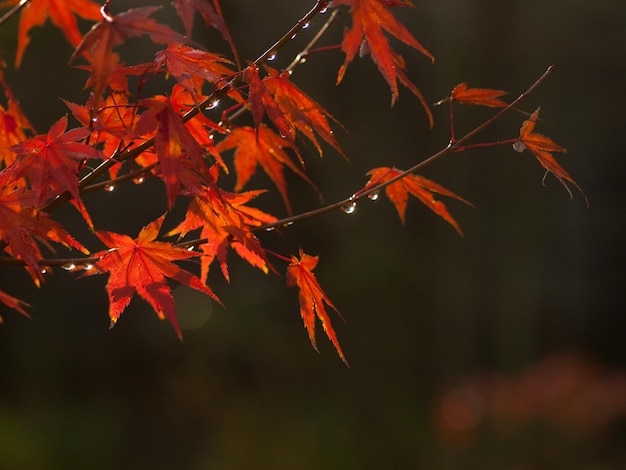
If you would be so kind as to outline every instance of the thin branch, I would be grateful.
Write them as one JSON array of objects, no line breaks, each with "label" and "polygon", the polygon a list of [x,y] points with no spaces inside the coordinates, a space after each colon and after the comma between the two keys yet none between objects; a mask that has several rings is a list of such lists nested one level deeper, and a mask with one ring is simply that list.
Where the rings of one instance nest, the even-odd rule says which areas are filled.
[{"label": "thin branch", "polygon": [[1,17],[0,18],[0,26],[1,26],[8,21],[14,16],[32,0],[22,0],[10,10]]}]

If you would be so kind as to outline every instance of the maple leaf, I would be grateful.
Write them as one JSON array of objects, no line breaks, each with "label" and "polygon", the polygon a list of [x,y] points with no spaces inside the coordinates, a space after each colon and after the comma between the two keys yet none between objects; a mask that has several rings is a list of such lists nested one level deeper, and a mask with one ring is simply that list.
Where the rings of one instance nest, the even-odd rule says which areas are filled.
[{"label": "maple leaf", "polygon": [[258,163],[273,181],[280,193],[288,212],[292,214],[291,205],[288,197],[285,178],[283,174],[283,166],[287,167],[314,187],[313,183],[291,159],[285,149],[291,149],[299,156],[297,148],[286,139],[280,137],[264,124],[255,129],[247,126],[233,128],[227,137],[218,143],[217,148],[220,152],[234,148],[234,166],[237,173],[237,179],[234,191],[241,191],[255,171]]},{"label": "maple leaf", "polygon": [[196,89],[195,78],[200,78],[210,83],[214,83],[225,77],[235,73],[224,64],[232,64],[232,62],[216,54],[200,50],[179,43],[169,44],[168,49],[158,52],[154,61],[156,66],[165,68],[168,74],[171,74],[187,91],[193,95],[198,94],[201,90]]},{"label": "maple leaf", "polygon": [[181,185],[191,190],[199,191],[199,186],[206,168],[203,158],[203,149],[190,133],[183,123],[180,116],[173,107],[170,99],[164,96],[155,96],[155,97],[142,101],[148,108],[139,118],[131,135],[133,137],[149,135],[156,131],[154,138],[154,147],[158,157],[160,174],[166,186],[167,193],[168,207],[173,207]]},{"label": "maple leaf", "polygon": [[[27,46],[30,42],[29,31],[36,26],[42,26],[48,17],[55,26],[59,28],[74,49],[80,42],[83,36],[77,27],[76,15],[86,20],[100,20],[100,5],[88,0],[30,0],[26,6],[22,8],[18,32],[18,44],[15,62],[16,68],[20,66]],[[2,3],[1,7],[18,4],[21,0],[9,0]]]},{"label": "maple leaf", "polygon": [[112,77],[119,59],[119,55],[113,52],[113,48],[123,43],[130,37],[137,37],[146,34],[157,44],[168,44],[174,42],[180,43],[189,42],[186,38],[173,30],[168,26],[159,23],[149,17],[161,7],[142,7],[128,10],[117,15],[110,15],[105,6],[101,10],[102,20],[94,26],[83,38],[81,42],[75,50],[70,61],[85,53],[92,67],[92,81],[94,94],[99,98]]},{"label": "maple leaf", "polygon": [[[384,31],[417,50],[434,61],[434,57],[414,37],[403,24],[398,21],[388,9],[389,7],[402,6],[415,7],[409,0],[335,0],[333,6],[349,5],[353,24],[351,29],[345,32],[341,46],[346,55],[344,63],[338,71],[337,84],[341,82],[349,64],[360,50],[360,56],[370,53],[379,70],[391,88],[392,94],[392,105],[399,95],[397,81],[399,77],[398,70],[398,57],[391,48]],[[401,78],[406,81],[406,76]]]},{"label": "maple leaf", "polygon": [[552,152],[559,152],[566,153],[566,149],[556,143],[550,138],[538,133],[533,132],[540,109],[539,107],[531,116],[528,120],[524,121],[520,130],[519,140],[513,144],[513,148],[519,152],[529,149],[547,172],[552,173],[565,188],[571,197],[574,197],[566,182],[573,184],[583,196],[588,206],[588,200],[585,194],[581,188],[561,165],[552,157]]},{"label": "maple leaf", "polygon": [[232,248],[243,259],[253,266],[267,273],[270,267],[263,249],[259,241],[252,232],[252,228],[277,221],[274,217],[246,204],[264,192],[263,190],[245,192],[236,194],[228,192],[213,186],[204,188],[202,194],[194,198],[188,208],[184,221],[171,231],[168,235],[178,234],[183,237],[192,230],[201,229],[200,237],[208,241],[199,246],[204,254],[201,260],[201,279],[206,282],[210,266],[214,260],[218,260],[225,279],[230,280],[227,262],[227,248]]},{"label": "maple leaf", "polygon": [[150,304],[160,318],[169,320],[181,340],[182,335],[176,314],[174,300],[166,278],[174,279],[178,282],[208,295],[216,301],[220,302],[216,295],[198,277],[174,264],[173,261],[188,259],[199,255],[199,253],[176,246],[169,242],[155,241],[166,216],[162,216],[141,229],[137,238],[133,239],[127,235],[104,231],[97,231],[96,234],[109,249],[93,255],[100,258],[95,265],[98,272],[110,274],[106,287],[110,303],[109,314],[111,321],[111,327],[115,324],[136,293]]},{"label": "maple leaf", "polygon": [[[30,306],[30,305],[4,292],[0,290],[0,302],[4,303],[7,306],[17,311],[30,319],[30,315],[26,312],[25,308]],[[0,315],[0,325],[4,321]]]},{"label": "maple leaf", "polygon": [[454,88],[451,94],[451,100],[464,104],[477,105],[481,105],[489,107],[504,107],[508,104],[499,98],[505,95],[508,93],[507,92],[500,90],[477,88],[468,88],[467,83],[461,83]]},{"label": "maple leaf", "polygon": [[290,80],[287,72],[280,73],[272,68],[268,69],[269,75],[260,80],[258,68],[251,66],[246,69],[245,75],[250,84],[249,101],[255,124],[258,128],[265,111],[270,120],[278,130],[280,135],[295,145],[295,138],[298,131],[305,135],[315,146],[321,156],[322,150],[316,136],[318,135],[345,157],[344,153],[336,139],[328,122],[328,118],[335,120],[328,112],[303,92]]},{"label": "maple leaf", "polygon": [[43,279],[39,262],[42,256],[38,246],[34,240],[51,241],[61,244],[69,248],[75,248],[88,255],[87,250],[64,230],[59,224],[49,218],[49,214],[39,211],[39,205],[36,198],[31,190],[24,187],[15,186],[15,179],[10,167],[0,171],[0,238],[6,245],[5,250],[15,257],[21,259],[27,264],[29,272],[38,285]]},{"label": "maple leaf", "polygon": [[53,194],[66,189],[72,196],[76,205],[87,222],[92,225],[88,214],[80,198],[78,176],[79,166],[84,159],[99,159],[103,156],[98,150],[86,144],[79,142],[90,134],[90,130],[83,127],[66,131],[68,122],[66,115],[51,126],[48,134],[40,135],[12,146],[10,150],[20,157],[10,168],[15,180],[26,176],[30,185],[34,192],[37,204],[42,204],[50,195],[50,188]]},{"label": "maple leaf", "polygon": [[4,75],[0,69],[0,84],[2,85],[7,101],[7,107],[0,106],[0,169],[4,166],[8,166],[16,159],[16,154],[10,150],[12,146],[27,139],[27,133],[34,134],[36,133],[33,127],[22,110],[18,101],[7,84],[4,79]]},{"label": "maple leaf", "polygon": [[[395,206],[402,223],[405,224],[405,215],[409,193],[416,197],[424,204],[454,227],[461,236],[463,235],[461,230],[457,223],[449,213],[444,203],[435,199],[432,193],[436,193],[454,198],[473,207],[471,203],[468,202],[459,196],[436,183],[419,175],[410,174],[388,185],[385,189],[385,193]],[[385,167],[381,167],[372,170],[367,173],[371,178],[365,187],[367,189],[392,179],[404,172],[395,168]]]},{"label": "maple leaf", "polygon": [[238,53],[223,17],[220,4],[218,0],[212,0],[213,6],[206,0],[174,0],[173,4],[183,23],[187,37],[191,37],[192,33],[195,14],[199,13],[207,26],[212,27],[221,33],[222,37],[227,41],[235,59],[235,63],[239,63]]},{"label": "maple leaf", "polygon": [[345,364],[349,366],[340,346],[326,309],[326,305],[339,313],[322,289],[312,271],[314,270],[318,263],[319,257],[309,255],[300,250],[299,257],[292,256],[291,261],[287,269],[287,286],[291,287],[296,286],[299,288],[299,297],[300,311],[312,345],[316,351],[317,349],[315,334],[315,328],[316,316],[321,321],[322,327],[328,337],[334,346],[338,354]]}]

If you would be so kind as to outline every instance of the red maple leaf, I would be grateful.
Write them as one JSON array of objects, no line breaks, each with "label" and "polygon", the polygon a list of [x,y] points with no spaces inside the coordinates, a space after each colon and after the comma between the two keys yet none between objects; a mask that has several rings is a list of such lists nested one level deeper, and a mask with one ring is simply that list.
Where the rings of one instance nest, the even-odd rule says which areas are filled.
[{"label": "red maple leaf", "polygon": [[349,365],[343,353],[332,325],[326,309],[326,305],[339,313],[322,289],[312,271],[314,270],[318,263],[319,257],[309,255],[300,250],[299,257],[292,256],[291,261],[287,269],[287,286],[297,286],[299,289],[299,296],[300,312],[309,336],[312,346],[317,350],[315,334],[315,328],[316,316],[321,321],[322,327],[326,334],[333,344],[340,357],[346,365]]},{"label": "red maple leaf", "polygon": [[454,88],[451,94],[451,100],[464,104],[477,105],[481,105],[489,107],[504,107],[508,104],[499,98],[505,95],[508,93],[501,90],[478,88],[468,88],[467,83],[461,83]]},{"label": "red maple leaf", "polygon": [[7,245],[4,249],[13,256],[22,260],[27,264],[29,272],[37,284],[43,279],[39,262],[42,256],[36,240],[40,240],[44,242],[52,241],[68,247],[75,248],[86,254],[90,253],[63,229],[59,224],[49,218],[48,214],[39,211],[39,205],[36,198],[30,189],[16,186],[14,176],[10,167],[0,171],[0,239]]},{"label": "red maple leaf", "polygon": [[399,95],[397,81],[398,79],[409,80],[399,75],[398,56],[391,48],[384,32],[385,31],[409,46],[414,48],[429,58],[434,62],[434,57],[414,37],[403,24],[398,21],[388,9],[389,7],[402,6],[415,7],[409,0],[335,0],[332,5],[349,5],[353,24],[352,28],[345,32],[341,46],[346,55],[345,60],[338,73],[337,83],[341,82],[349,64],[359,51],[361,56],[369,52],[384,78],[390,86],[392,93],[392,105]]},{"label": "red maple leaf", "polygon": [[[402,223],[405,224],[405,215],[409,194],[415,196],[424,204],[454,227],[460,235],[463,235],[461,230],[457,223],[449,213],[444,203],[434,198],[434,193],[440,194],[454,198],[471,206],[471,204],[459,196],[436,183],[419,175],[410,174],[388,185],[385,189],[385,193],[395,206]],[[385,167],[381,167],[372,170],[367,173],[371,178],[364,189],[371,188],[376,185],[383,183],[398,176],[403,172],[395,168]]]},{"label": "red maple leaf", "polygon": [[0,69],[0,84],[3,88],[7,102],[7,107],[0,106],[0,168],[8,166],[14,161],[16,157],[15,153],[10,150],[10,147],[27,139],[27,133],[32,134],[36,133],[33,127],[22,110],[18,101],[7,84],[4,79],[4,75]]},{"label": "red maple leaf", "polygon": [[166,49],[157,53],[154,63],[157,67],[165,69],[169,75],[170,74],[190,93],[194,96],[202,92],[197,87],[195,79],[199,78],[213,84],[226,76],[232,75],[234,72],[225,65],[232,62],[216,54],[193,48],[189,46],[178,43],[172,43]]},{"label": "red maple leaf", "polygon": [[258,268],[267,273],[270,267],[263,249],[258,239],[254,236],[252,229],[263,224],[275,222],[276,218],[246,204],[265,191],[250,191],[237,194],[224,191],[214,186],[205,187],[201,195],[196,197],[190,204],[183,222],[167,235],[179,234],[182,238],[191,231],[201,228],[200,237],[208,241],[199,246],[204,254],[201,260],[201,278],[205,283],[211,263],[217,258],[224,276],[229,281],[227,259],[227,251],[230,246],[239,256],[253,266]]},{"label": "red maple leaf", "polygon": [[174,0],[173,4],[183,23],[187,37],[191,37],[192,33],[195,14],[199,13],[206,25],[214,28],[221,33],[222,37],[228,42],[236,62],[239,63],[238,54],[229,31],[223,18],[220,4],[218,0],[212,0],[212,5],[206,0]]},{"label": "red maple leaf", "polygon": [[19,157],[9,169],[17,180],[25,176],[34,192],[37,204],[41,205],[47,198],[60,192],[66,190],[71,194],[77,207],[87,222],[91,225],[91,221],[80,197],[78,181],[78,175],[79,167],[85,159],[98,159],[103,158],[101,152],[86,144],[79,142],[90,134],[90,130],[83,127],[66,131],[68,122],[66,115],[51,126],[48,134],[40,135],[15,145],[9,149]]},{"label": "red maple leaf", "polygon": [[150,304],[160,318],[169,320],[181,340],[182,334],[177,320],[174,300],[166,278],[174,279],[178,282],[208,295],[218,302],[217,296],[197,277],[172,262],[199,256],[198,252],[191,251],[168,242],[155,241],[165,217],[161,217],[141,229],[137,238],[133,239],[127,235],[103,231],[96,232],[97,236],[109,249],[93,255],[100,258],[95,265],[99,273],[110,273],[106,287],[110,304],[109,313],[112,327],[136,293]]},{"label": "red maple leaf", "polygon": [[174,108],[170,99],[164,96],[156,96],[141,102],[148,109],[141,114],[130,137],[149,136],[154,134],[154,147],[158,158],[160,175],[165,184],[167,192],[168,207],[172,208],[180,190],[181,185],[193,191],[200,191],[199,187],[206,172],[206,167],[203,157],[203,149],[183,123],[180,116]]},{"label": "red maple leaf", "polygon": [[571,197],[573,197],[572,193],[566,182],[573,184],[580,192],[588,205],[587,197],[581,188],[561,165],[552,157],[552,152],[559,152],[566,153],[566,149],[557,144],[550,138],[538,133],[533,132],[540,109],[538,108],[529,119],[524,122],[520,130],[519,140],[513,144],[513,148],[519,152],[529,149],[547,172],[552,173],[565,188]]},{"label": "red maple leaf", "polygon": [[237,175],[235,191],[241,191],[255,171],[258,163],[273,181],[280,193],[288,212],[291,213],[291,205],[288,197],[285,178],[283,174],[283,166],[287,167],[314,187],[310,180],[289,156],[285,149],[292,149],[299,157],[298,150],[290,141],[279,136],[266,126],[262,124],[257,129],[245,126],[233,128],[227,137],[218,143],[217,148],[219,152],[235,148],[234,165]]},{"label": "red maple leaf", "polygon": [[273,69],[268,69],[269,75],[260,80],[258,68],[251,66],[246,69],[245,78],[250,83],[249,100],[255,126],[259,128],[264,112],[279,132],[280,136],[289,140],[294,146],[297,131],[304,134],[316,147],[320,155],[322,155],[322,149],[317,139],[316,134],[338,151],[345,156],[330,127],[328,119],[335,120],[327,111],[303,92],[290,80],[288,72],[280,73]]},{"label": "red maple leaf", "polygon": [[[86,0],[30,0],[21,12],[18,34],[18,43],[15,66],[19,67],[22,61],[25,50],[30,41],[29,32],[34,26],[42,26],[48,17],[55,26],[59,28],[74,49],[82,40],[82,34],[77,27],[76,16],[89,20],[97,20],[101,18],[99,11],[101,7],[96,3]],[[24,0],[8,0],[2,3],[1,7],[17,4]]]},{"label": "red maple leaf", "polygon": [[85,53],[91,65],[93,93],[98,97],[102,94],[112,77],[119,60],[119,55],[113,52],[113,48],[124,43],[130,37],[137,37],[145,34],[149,36],[153,42],[160,44],[181,43],[188,42],[186,38],[173,30],[168,26],[159,23],[149,17],[161,7],[144,7],[132,9],[117,15],[110,15],[105,5],[101,10],[102,21],[96,24],[84,37],[72,55],[71,60]]}]

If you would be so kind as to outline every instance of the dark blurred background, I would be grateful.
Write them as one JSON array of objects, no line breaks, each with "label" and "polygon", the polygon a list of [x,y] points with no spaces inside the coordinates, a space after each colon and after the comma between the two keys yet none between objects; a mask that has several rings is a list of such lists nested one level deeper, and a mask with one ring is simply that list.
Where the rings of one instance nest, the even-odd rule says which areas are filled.
[{"label": "dark blurred background", "polygon": [[[542,185],[543,170],[532,156],[503,147],[477,149],[445,157],[422,173],[472,202],[476,210],[451,200],[447,205],[465,233],[464,238],[415,200],[410,200],[404,227],[388,200],[360,203],[355,214],[331,213],[261,237],[265,246],[288,255],[302,249],[321,258],[315,274],[347,322],[333,321],[352,369],[343,365],[322,333],[318,333],[319,355],[311,348],[299,317],[297,290],[284,288],[284,278],[264,275],[230,255],[231,286],[214,269],[209,282],[227,308],[212,305],[207,297],[183,288],[175,289],[184,342],[137,297],[110,331],[103,275],[76,280],[77,274],[56,270],[38,290],[21,269],[4,267],[0,273],[1,289],[33,304],[32,321],[0,306],[5,323],[0,332],[0,468],[7,469],[351,469],[626,469],[626,352],[623,156],[626,60],[626,7],[623,1],[493,0],[422,0],[417,10],[399,9],[395,12],[436,58],[435,65],[396,41],[393,46],[405,56],[411,76],[431,103],[443,98],[459,82],[520,93],[554,63],[556,71],[520,106],[528,112],[542,106],[537,130],[569,149],[557,158],[589,196],[590,208],[576,191],[573,200],[552,176]],[[312,147],[305,148],[308,171],[329,202],[345,197],[365,184],[365,172],[380,165],[406,168],[445,146],[449,137],[446,109],[435,108],[435,127],[431,130],[417,100],[405,88],[393,109],[388,88],[369,58],[354,61],[339,88],[333,85],[344,56],[337,51],[313,55],[292,78],[349,130],[336,132],[350,159],[349,164],[329,148],[321,161]],[[35,127],[42,133],[67,110],[59,98],[84,103],[85,72],[65,67],[72,50],[51,25],[35,29],[21,69],[7,68],[6,78]],[[253,60],[305,13],[314,1],[223,1],[224,13],[242,58]],[[98,228],[133,233],[163,213],[165,201],[157,182],[84,197]],[[524,116],[513,112],[480,135],[480,141],[515,138]],[[296,212],[319,206],[314,191],[292,178],[289,189]],[[323,16],[277,57],[276,65],[285,67],[323,23]],[[136,39],[123,50],[128,64],[150,60],[155,49],[146,39]],[[17,19],[0,28],[0,56],[13,63]],[[459,108],[456,127],[460,134],[491,114],[489,109]],[[218,34],[204,31],[198,20],[194,36],[212,51],[228,52]],[[348,15],[339,18],[320,45],[338,44]],[[284,214],[279,199],[266,195],[258,201],[266,210]],[[55,212],[55,217],[85,230],[71,209]],[[168,3],[157,17],[181,28]],[[147,2],[113,2],[114,13]],[[182,219],[180,207],[167,218],[168,229]],[[265,187],[269,182],[260,173],[249,188]],[[81,232],[80,240],[99,250],[91,235]]]}]

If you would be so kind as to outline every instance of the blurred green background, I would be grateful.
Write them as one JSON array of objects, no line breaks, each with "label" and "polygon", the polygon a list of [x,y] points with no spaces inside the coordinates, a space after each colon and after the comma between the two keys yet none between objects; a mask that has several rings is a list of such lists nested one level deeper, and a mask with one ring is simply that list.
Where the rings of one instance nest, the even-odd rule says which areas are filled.
[{"label": "blurred green background", "polygon": [[[624,78],[626,74],[626,6],[623,1],[493,0],[417,1],[418,10],[399,9],[395,12],[436,58],[435,64],[394,41],[407,61],[411,76],[431,103],[443,98],[458,82],[521,93],[552,63],[556,72],[521,105],[526,112],[543,107],[537,130],[569,149],[558,159],[589,196],[590,208],[576,192],[573,201],[552,176],[542,185],[543,170],[529,153],[519,154],[507,147],[485,148],[448,156],[422,173],[475,204],[476,210],[451,200],[447,205],[465,233],[464,238],[413,199],[403,227],[388,200],[360,203],[355,214],[331,213],[261,237],[264,246],[288,255],[302,249],[321,258],[316,276],[347,322],[334,317],[334,324],[352,369],[345,368],[322,333],[318,335],[319,355],[311,348],[299,317],[297,291],[284,287],[284,278],[265,276],[230,256],[232,285],[227,284],[215,269],[209,281],[227,309],[185,289],[175,289],[185,341],[180,344],[168,323],[159,321],[144,301],[135,298],[114,329],[109,331],[104,275],[76,280],[76,274],[56,270],[38,290],[21,270],[4,267],[0,273],[0,288],[33,304],[32,321],[1,307],[5,323],[0,330],[0,469],[359,469],[626,469],[625,223],[624,218]],[[397,104],[390,109],[390,91],[369,58],[354,61],[339,88],[333,84],[344,55],[334,51],[314,55],[293,74],[294,81],[331,112],[349,131],[336,133],[351,162],[328,150],[321,161],[310,146],[305,149],[308,172],[330,203],[347,196],[365,184],[365,172],[376,166],[408,167],[445,146],[449,137],[446,109],[434,108],[436,124],[431,131],[417,100],[404,88]],[[42,133],[67,110],[59,98],[84,103],[85,72],[65,67],[72,50],[50,24],[34,30],[21,70],[7,67],[6,78],[35,127]],[[222,0],[223,10],[242,58],[253,60],[281,35],[315,2]],[[165,210],[159,182],[84,197],[99,228],[134,233]],[[515,138],[524,116],[512,113],[484,132],[480,141]],[[319,206],[315,192],[293,178],[288,186],[296,212]],[[277,57],[276,66],[286,66],[325,20],[319,18]],[[0,28],[0,56],[13,63],[17,19]],[[150,60],[155,47],[139,38],[123,49],[128,64]],[[457,130],[462,134],[490,114],[489,109],[458,109]],[[227,51],[219,36],[196,23],[195,37],[213,51]],[[339,44],[347,14],[334,24],[320,45]],[[278,197],[264,196],[258,203],[279,215],[283,210]],[[158,18],[181,28],[168,3]],[[54,215],[73,224],[77,215],[69,208]],[[113,12],[148,2],[112,2]],[[180,221],[181,207],[167,218],[168,229]],[[250,189],[269,184],[260,173]],[[86,232],[80,239],[99,247]]]}]

